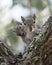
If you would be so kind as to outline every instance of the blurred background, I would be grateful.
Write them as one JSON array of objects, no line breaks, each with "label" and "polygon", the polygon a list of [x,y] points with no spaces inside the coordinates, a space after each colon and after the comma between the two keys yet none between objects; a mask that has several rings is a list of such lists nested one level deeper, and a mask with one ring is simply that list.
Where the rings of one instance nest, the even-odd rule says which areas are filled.
[{"label": "blurred background", "polygon": [[[24,43],[21,41],[19,41],[19,37],[14,34],[13,31],[14,28],[16,24],[16,20],[17,21],[23,22],[21,20],[21,16],[28,17],[34,14],[36,15],[36,22],[39,24],[41,25],[39,26],[43,25],[49,16],[52,15],[52,0],[0,0],[0,40],[1,40],[5,43],[6,47],[7,45],[8,47],[13,53],[17,53],[18,49],[17,51],[18,46],[17,48],[18,45],[19,47],[18,43]],[[21,39],[20,38],[20,40],[21,40]]]}]

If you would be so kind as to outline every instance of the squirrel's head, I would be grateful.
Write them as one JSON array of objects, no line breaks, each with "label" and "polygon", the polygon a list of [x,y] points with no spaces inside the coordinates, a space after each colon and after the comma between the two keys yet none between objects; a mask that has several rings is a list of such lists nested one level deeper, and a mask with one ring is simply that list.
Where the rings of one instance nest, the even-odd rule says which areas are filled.
[{"label": "squirrel's head", "polygon": [[26,34],[26,29],[23,24],[22,26],[22,23],[18,22],[17,22],[17,24],[14,30],[14,31],[17,35],[18,36],[25,36]]},{"label": "squirrel's head", "polygon": [[29,27],[29,31],[32,31],[33,28],[35,28],[35,22],[36,16],[34,14],[32,18],[25,18],[22,16],[21,15],[21,19],[24,24],[28,29]]}]

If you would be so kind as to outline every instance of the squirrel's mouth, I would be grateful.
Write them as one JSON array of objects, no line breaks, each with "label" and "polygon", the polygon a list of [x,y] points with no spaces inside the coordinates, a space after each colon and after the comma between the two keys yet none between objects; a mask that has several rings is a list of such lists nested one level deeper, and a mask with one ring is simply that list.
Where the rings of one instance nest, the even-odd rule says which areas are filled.
[{"label": "squirrel's mouth", "polygon": [[23,32],[16,35],[20,36],[25,36],[26,34],[26,32]]}]

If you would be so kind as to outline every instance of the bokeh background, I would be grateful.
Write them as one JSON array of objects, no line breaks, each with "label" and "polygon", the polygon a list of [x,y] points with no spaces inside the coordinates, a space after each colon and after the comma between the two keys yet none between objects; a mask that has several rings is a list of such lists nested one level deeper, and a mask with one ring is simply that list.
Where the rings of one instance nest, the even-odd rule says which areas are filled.
[{"label": "bokeh background", "polygon": [[[16,20],[17,21],[23,22],[21,20],[21,16],[28,17],[34,14],[36,14],[36,22],[41,26],[42,26],[50,15],[52,15],[52,0],[0,0],[0,41],[1,39],[3,43],[4,42],[7,47],[14,53],[17,53],[18,46],[20,49],[23,44],[21,43],[23,43],[21,39],[19,38],[21,37],[16,36],[13,32],[13,30],[16,24]],[[21,45],[18,45],[19,44]]]}]

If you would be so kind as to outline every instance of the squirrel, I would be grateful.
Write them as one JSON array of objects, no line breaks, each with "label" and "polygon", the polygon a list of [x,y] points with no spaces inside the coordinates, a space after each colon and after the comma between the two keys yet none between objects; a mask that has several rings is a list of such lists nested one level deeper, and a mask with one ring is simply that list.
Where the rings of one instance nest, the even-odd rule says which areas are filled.
[{"label": "squirrel", "polygon": [[[21,16],[22,23],[19,22],[17,22],[17,26],[15,27],[15,31],[14,31],[18,36],[21,36],[22,40],[27,44],[29,44],[31,41],[32,38],[31,37],[33,37],[33,34],[32,33],[33,33],[33,30],[35,28],[35,19],[36,19],[36,16],[34,14],[32,18],[27,18],[25,19],[23,16]],[[23,23],[23,24],[22,24]]]},{"label": "squirrel", "polygon": [[[36,16],[34,14],[32,18],[27,18],[26,19],[23,16],[21,16],[22,23],[19,22],[17,22],[17,26],[15,27],[15,31],[14,31],[17,34],[17,36],[21,36],[22,39],[26,44],[29,44],[32,40],[34,36],[39,34],[39,28],[38,28],[38,25],[36,26],[35,22]],[[34,29],[34,32],[33,29]],[[23,24],[22,24],[23,23]]]},{"label": "squirrel", "polygon": [[[25,44],[26,44],[27,47],[31,42],[35,34],[36,35],[35,32],[37,31],[35,30],[35,19],[36,19],[36,16],[34,14],[32,18],[25,18],[23,16],[21,16],[22,23],[19,22],[17,22],[17,26],[15,27],[14,31],[17,34],[17,36],[20,36]],[[22,23],[23,23],[23,24]],[[34,30],[33,30],[34,29]]]}]

